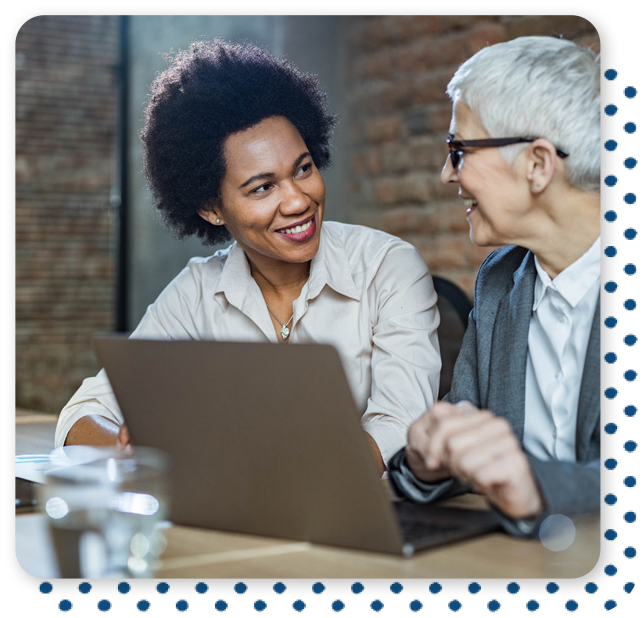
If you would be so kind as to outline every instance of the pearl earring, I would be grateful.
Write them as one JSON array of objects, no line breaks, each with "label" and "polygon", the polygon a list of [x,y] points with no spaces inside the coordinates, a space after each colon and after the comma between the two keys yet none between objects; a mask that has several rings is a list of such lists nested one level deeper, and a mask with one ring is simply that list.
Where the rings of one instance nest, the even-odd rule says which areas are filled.
[{"label": "pearl earring", "polygon": [[218,217],[216,220],[216,224],[220,224],[221,222],[221,221]]}]

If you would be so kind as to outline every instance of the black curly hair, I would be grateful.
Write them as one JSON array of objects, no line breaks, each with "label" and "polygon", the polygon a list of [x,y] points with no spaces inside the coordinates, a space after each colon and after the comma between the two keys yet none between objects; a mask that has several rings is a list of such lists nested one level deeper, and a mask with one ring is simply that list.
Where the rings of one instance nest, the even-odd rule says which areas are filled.
[{"label": "black curly hair", "polygon": [[321,169],[330,164],[330,137],[337,118],[327,110],[327,95],[320,89],[316,75],[302,73],[289,62],[253,45],[238,45],[216,40],[212,42],[195,42],[188,49],[168,58],[170,64],[153,82],[141,137],[144,145],[144,172],[163,219],[179,239],[196,234],[207,246],[231,239],[224,226],[214,226],[203,219],[198,212],[220,202],[220,185],[225,173],[224,143],[229,135],[245,130],[272,116],[284,116],[295,126],[306,144],[317,167]]}]

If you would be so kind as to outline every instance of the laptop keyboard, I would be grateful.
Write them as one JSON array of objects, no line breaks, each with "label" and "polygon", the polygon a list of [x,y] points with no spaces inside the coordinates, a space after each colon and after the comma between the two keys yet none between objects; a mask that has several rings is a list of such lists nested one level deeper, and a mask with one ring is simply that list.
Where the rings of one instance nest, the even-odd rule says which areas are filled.
[{"label": "laptop keyboard", "polygon": [[484,511],[444,507],[433,504],[421,505],[404,500],[393,503],[406,547],[404,551],[408,556],[413,551],[408,549],[412,546],[415,550],[432,547],[488,532],[498,527],[498,522],[490,511]]},{"label": "laptop keyboard", "polygon": [[410,521],[400,520],[404,540],[412,543],[420,539],[430,538],[433,536],[445,536],[452,532],[458,531],[462,529],[462,525],[455,524],[450,524],[443,522]]}]

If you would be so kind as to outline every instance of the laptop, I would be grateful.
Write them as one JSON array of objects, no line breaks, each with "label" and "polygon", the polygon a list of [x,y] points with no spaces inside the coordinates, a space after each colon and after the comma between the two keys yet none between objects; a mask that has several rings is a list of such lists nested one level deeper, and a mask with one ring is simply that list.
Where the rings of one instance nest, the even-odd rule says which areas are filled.
[{"label": "laptop", "polygon": [[102,335],[94,338],[96,354],[105,368],[135,445],[158,447],[170,455],[173,493],[169,518],[177,524],[283,538],[407,556],[419,550],[482,534],[499,527],[492,512],[392,501],[373,460],[338,353],[333,346],[318,344],[288,344],[179,340],[132,340],[123,335]]}]

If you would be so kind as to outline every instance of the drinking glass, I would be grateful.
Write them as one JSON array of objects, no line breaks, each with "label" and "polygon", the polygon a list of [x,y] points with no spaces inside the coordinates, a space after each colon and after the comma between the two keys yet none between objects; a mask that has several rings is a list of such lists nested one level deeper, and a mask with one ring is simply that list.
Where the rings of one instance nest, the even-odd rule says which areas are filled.
[{"label": "drinking glass", "polygon": [[166,454],[156,449],[137,447],[130,454],[113,448],[70,446],[54,451],[51,456],[55,467],[46,474],[46,482],[40,486],[39,504],[47,517],[61,576],[77,578],[118,578],[151,577],[160,564],[160,557],[166,545],[163,529],[169,501],[168,458]]}]

